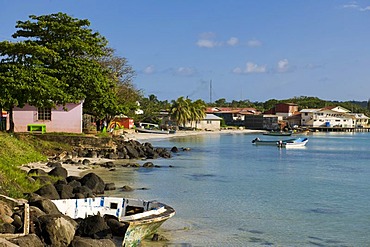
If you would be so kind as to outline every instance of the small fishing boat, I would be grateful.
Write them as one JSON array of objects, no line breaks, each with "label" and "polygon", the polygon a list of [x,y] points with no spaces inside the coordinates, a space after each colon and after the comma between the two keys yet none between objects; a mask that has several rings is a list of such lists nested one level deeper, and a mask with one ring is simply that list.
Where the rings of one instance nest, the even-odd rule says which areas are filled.
[{"label": "small fishing boat", "polygon": [[252,141],[252,144],[257,145],[264,145],[282,147],[288,148],[295,147],[302,147],[306,145],[308,141],[308,139],[306,138],[298,138],[282,140],[261,140],[258,138],[257,138]]},{"label": "small fishing boat", "polygon": [[154,234],[159,227],[168,219],[175,215],[175,211],[172,207],[156,201],[149,201],[137,199],[114,197],[97,197],[93,198],[73,199],[67,199],[51,200],[56,205],[60,212],[74,219],[83,218],[94,215],[98,215],[102,216],[107,215],[115,216],[121,222],[128,226],[126,231],[122,233],[123,239],[122,246],[138,246],[143,239]]},{"label": "small fishing boat", "polygon": [[258,138],[254,138],[256,139],[252,140],[252,144],[259,145],[260,145],[277,146],[282,143],[288,142],[292,142],[297,139],[276,140],[261,140]]},{"label": "small fishing boat", "polygon": [[291,136],[292,134],[292,132],[290,131],[268,131],[270,132],[263,133],[263,135],[276,136]]},{"label": "small fishing boat", "polygon": [[308,138],[298,138],[293,141],[290,141],[281,143],[281,147],[290,148],[303,147],[307,144],[308,140]]}]

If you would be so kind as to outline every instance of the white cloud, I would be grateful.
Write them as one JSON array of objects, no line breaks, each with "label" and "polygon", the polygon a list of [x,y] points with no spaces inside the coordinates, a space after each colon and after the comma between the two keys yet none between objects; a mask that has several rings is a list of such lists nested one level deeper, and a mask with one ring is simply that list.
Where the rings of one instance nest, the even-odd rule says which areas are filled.
[{"label": "white cloud", "polygon": [[202,39],[198,40],[196,44],[198,45],[196,46],[207,48],[212,48],[218,46],[222,45],[221,44],[212,40],[205,39]]},{"label": "white cloud", "polygon": [[289,63],[287,59],[283,59],[279,61],[278,62],[277,66],[277,70],[279,73],[283,73],[288,71],[290,67],[289,68]]},{"label": "white cloud", "polygon": [[359,9],[362,11],[370,11],[370,6],[368,6],[366,7]]},{"label": "white cloud", "polygon": [[342,8],[348,8],[355,9],[359,8],[359,5],[355,2],[351,2],[351,3],[343,5],[342,4]]},{"label": "white cloud", "polygon": [[243,74],[260,73],[266,73],[267,71],[267,69],[265,65],[260,66],[256,64],[251,62],[247,62],[246,65],[247,66],[243,69],[239,67],[237,67],[233,69],[233,73],[239,74]]},{"label": "white cloud", "polygon": [[150,65],[146,67],[143,71],[145,74],[153,74],[155,72],[155,68],[154,65]]},{"label": "white cloud", "polygon": [[234,46],[238,44],[239,43],[239,39],[235,37],[231,37],[226,43],[231,46]]},{"label": "white cloud", "polygon": [[347,9],[354,9],[360,11],[370,11],[370,6],[363,7],[358,4],[358,3],[354,1],[355,2],[351,2],[347,4],[342,5],[342,8]]},{"label": "white cloud", "polygon": [[186,67],[180,67],[178,68],[174,70],[173,69],[173,73],[174,75],[187,76],[191,76],[195,74],[196,74],[196,70],[194,68]]},{"label": "white cloud", "polygon": [[251,39],[253,40],[250,40],[247,42],[248,46],[253,47],[257,47],[262,45],[262,42],[256,39]]}]

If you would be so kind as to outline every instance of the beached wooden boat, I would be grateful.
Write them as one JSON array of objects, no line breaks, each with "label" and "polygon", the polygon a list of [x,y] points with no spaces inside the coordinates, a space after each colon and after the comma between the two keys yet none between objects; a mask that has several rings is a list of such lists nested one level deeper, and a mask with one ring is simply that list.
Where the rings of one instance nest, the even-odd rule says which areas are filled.
[{"label": "beached wooden boat", "polygon": [[172,130],[167,130],[151,129],[141,128],[137,128],[136,131],[140,133],[144,133],[159,134],[173,134],[176,132]]},{"label": "beached wooden boat", "polygon": [[308,141],[308,139],[306,138],[298,138],[282,140],[261,140],[258,138],[255,139],[251,142],[256,145],[264,145],[282,147],[289,148],[298,147],[302,147],[306,145]]},{"label": "beached wooden boat", "polygon": [[149,201],[137,199],[113,197],[94,197],[96,198],[74,199],[68,199],[52,200],[52,201],[62,213],[69,216],[74,219],[81,218],[85,218],[92,215],[101,215],[99,216],[109,215],[116,216],[120,222],[127,224],[128,226],[127,230],[122,235],[124,236],[122,246],[139,246],[142,239],[154,234],[159,227],[168,219],[175,215],[175,210],[170,206],[154,201]]},{"label": "beached wooden boat", "polygon": [[268,132],[262,134],[264,135],[275,136],[291,136],[292,134],[292,132],[288,131],[289,132],[279,131],[272,131]]}]

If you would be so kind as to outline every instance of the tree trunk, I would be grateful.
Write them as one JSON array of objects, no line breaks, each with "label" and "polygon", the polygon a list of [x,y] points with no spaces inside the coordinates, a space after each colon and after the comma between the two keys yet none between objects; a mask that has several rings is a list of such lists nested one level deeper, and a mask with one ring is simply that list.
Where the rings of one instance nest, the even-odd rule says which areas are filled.
[{"label": "tree trunk", "polygon": [[14,127],[16,126],[14,126],[13,111],[13,107],[15,106],[10,106],[9,109],[9,127],[8,132],[13,133],[14,133]]}]

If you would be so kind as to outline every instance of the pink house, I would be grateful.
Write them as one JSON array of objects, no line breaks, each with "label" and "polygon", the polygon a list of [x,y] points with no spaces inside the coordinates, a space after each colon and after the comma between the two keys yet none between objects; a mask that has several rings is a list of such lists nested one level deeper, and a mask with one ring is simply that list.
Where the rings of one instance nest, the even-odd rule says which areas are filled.
[{"label": "pink house", "polygon": [[57,132],[78,133],[82,133],[82,126],[83,122],[82,118],[83,114],[83,102],[82,100],[79,104],[68,103],[63,109],[63,106],[57,106],[56,109],[52,108],[38,108],[33,106],[27,105],[22,108],[15,107],[13,110],[13,116],[15,127],[14,132],[26,132],[30,130],[30,125],[45,125],[46,129],[46,132]]}]

